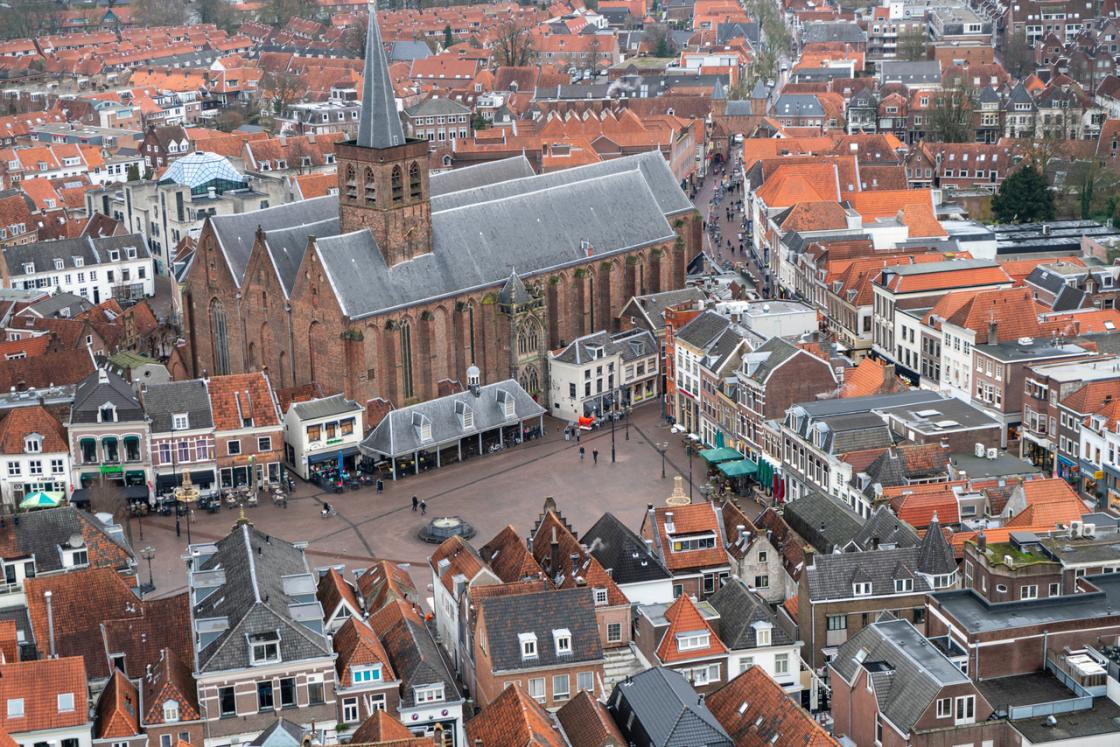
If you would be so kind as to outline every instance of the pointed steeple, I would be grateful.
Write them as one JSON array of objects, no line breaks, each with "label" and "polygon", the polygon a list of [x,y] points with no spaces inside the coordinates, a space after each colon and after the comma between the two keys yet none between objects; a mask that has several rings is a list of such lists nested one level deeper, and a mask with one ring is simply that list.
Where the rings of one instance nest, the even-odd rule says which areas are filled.
[{"label": "pointed steeple", "polygon": [[363,96],[357,143],[361,147],[382,149],[405,144],[405,137],[396,105],[395,97],[376,13],[376,3],[372,0],[368,5],[369,17],[367,28],[366,53],[363,70]]},{"label": "pointed steeple", "polygon": [[919,549],[917,560],[917,571],[930,576],[945,576],[953,574],[957,569],[956,561],[951,547],[942,533],[936,511],[932,517]]},{"label": "pointed steeple", "polygon": [[722,82],[721,78],[717,77],[713,89],[711,100],[726,100],[727,96],[726,90]]}]

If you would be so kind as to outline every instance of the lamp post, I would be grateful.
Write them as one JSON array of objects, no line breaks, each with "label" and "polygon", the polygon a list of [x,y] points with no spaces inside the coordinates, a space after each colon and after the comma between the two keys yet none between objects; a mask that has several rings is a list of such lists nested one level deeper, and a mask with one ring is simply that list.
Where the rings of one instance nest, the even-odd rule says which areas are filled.
[{"label": "lamp post", "polygon": [[691,503],[693,487],[693,456],[694,448],[691,442],[686,445],[686,450],[689,460],[689,498]]},{"label": "lamp post", "polygon": [[669,447],[668,442],[660,442],[655,444],[655,448],[661,454],[661,479],[665,479],[666,475],[666,453]]},{"label": "lamp post", "polygon": [[618,412],[616,395],[612,395],[611,402],[611,461],[613,465],[616,460],[615,424],[616,418]]},{"label": "lamp post", "polygon": [[154,580],[152,569],[152,560],[157,552],[153,546],[145,546],[140,551],[141,557],[147,561],[149,572],[149,591],[155,591]]},{"label": "lamp post", "polygon": [[178,506],[181,502],[187,506],[187,535],[188,545],[191,545],[191,523],[190,519],[192,506],[198,499],[200,495],[199,489],[192,485],[188,468],[184,469],[181,484],[176,488],[174,493],[176,505],[176,519],[178,523]]},{"label": "lamp post", "polygon": [[629,442],[629,420],[630,414],[632,410],[632,406],[628,405],[624,407],[625,429],[625,440]]}]

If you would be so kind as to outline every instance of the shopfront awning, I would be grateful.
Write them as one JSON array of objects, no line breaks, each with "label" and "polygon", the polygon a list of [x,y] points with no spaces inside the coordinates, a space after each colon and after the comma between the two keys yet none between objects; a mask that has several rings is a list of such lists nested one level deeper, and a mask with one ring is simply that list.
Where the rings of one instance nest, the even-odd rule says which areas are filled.
[{"label": "shopfront awning", "polygon": [[307,459],[308,464],[312,464],[335,460],[337,460],[340,454],[343,458],[355,455],[359,452],[356,445],[338,449],[324,449],[308,454]]},{"label": "shopfront awning", "polygon": [[727,461],[718,465],[719,471],[729,478],[734,478],[749,477],[758,473],[758,465],[747,459],[742,459],[734,461]]},{"label": "shopfront awning", "polygon": [[[156,475],[156,481],[155,485],[157,493],[161,493],[172,489],[181,485],[182,481],[182,473],[178,472],[173,474],[164,474]],[[212,485],[215,481],[215,476],[213,470],[191,470],[190,475],[192,484],[199,487],[207,487]]]},{"label": "shopfront awning", "polygon": [[717,447],[710,449],[702,450],[698,453],[704,460],[710,464],[718,464],[722,462],[743,459],[742,454],[735,450],[727,447]]}]

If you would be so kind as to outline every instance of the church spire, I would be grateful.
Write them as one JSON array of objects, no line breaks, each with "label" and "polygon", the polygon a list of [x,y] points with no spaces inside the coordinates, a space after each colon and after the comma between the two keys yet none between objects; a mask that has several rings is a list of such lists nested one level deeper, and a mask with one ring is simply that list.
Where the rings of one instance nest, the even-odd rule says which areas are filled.
[{"label": "church spire", "polygon": [[372,0],[368,5],[369,15],[367,29],[366,52],[363,70],[363,97],[357,141],[357,146],[369,148],[387,148],[404,144],[405,138],[397,108],[387,60],[382,43],[380,30],[376,15],[376,2]]}]

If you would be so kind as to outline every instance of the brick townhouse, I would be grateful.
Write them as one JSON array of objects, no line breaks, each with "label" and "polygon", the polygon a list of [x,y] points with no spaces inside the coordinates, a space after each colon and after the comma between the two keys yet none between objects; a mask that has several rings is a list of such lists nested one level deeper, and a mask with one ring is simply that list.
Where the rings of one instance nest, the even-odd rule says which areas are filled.
[{"label": "brick townhouse", "polygon": [[932,747],[945,744],[990,743],[1002,736],[1003,723],[988,720],[994,709],[974,682],[907,620],[891,619],[873,623],[842,646],[829,666],[833,694],[832,713],[835,721],[834,734],[845,738],[858,747]]},{"label": "brick townhouse", "polygon": [[487,597],[480,599],[474,632],[475,700],[484,707],[495,699],[509,684],[525,687],[530,697],[550,709],[558,708],[581,689],[601,696],[603,688],[603,657],[592,589],[582,587],[534,593]]},{"label": "brick townhouse", "polygon": [[635,613],[635,641],[647,661],[655,666],[664,667],[680,673],[696,688],[703,692],[710,692],[728,679],[729,649],[720,638],[714,624],[719,615],[708,602],[698,602],[688,595],[681,595],[670,605],[659,604],[639,606]]},{"label": "brick townhouse", "polygon": [[225,488],[247,485],[255,489],[266,485],[279,483],[284,455],[283,425],[274,391],[268,375],[262,371],[211,377],[207,382],[214,429],[214,451],[221,488]]},{"label": "brick townhouse", "polygon": [[684,595],[702,599],[715,593],[730,572],[730,563],[725,547],[724,529],[719,508],[713,501],[679,506],[648,507],[640,532],[641,536],[650,543],[653,551],[673,576],[673,598]]}]

